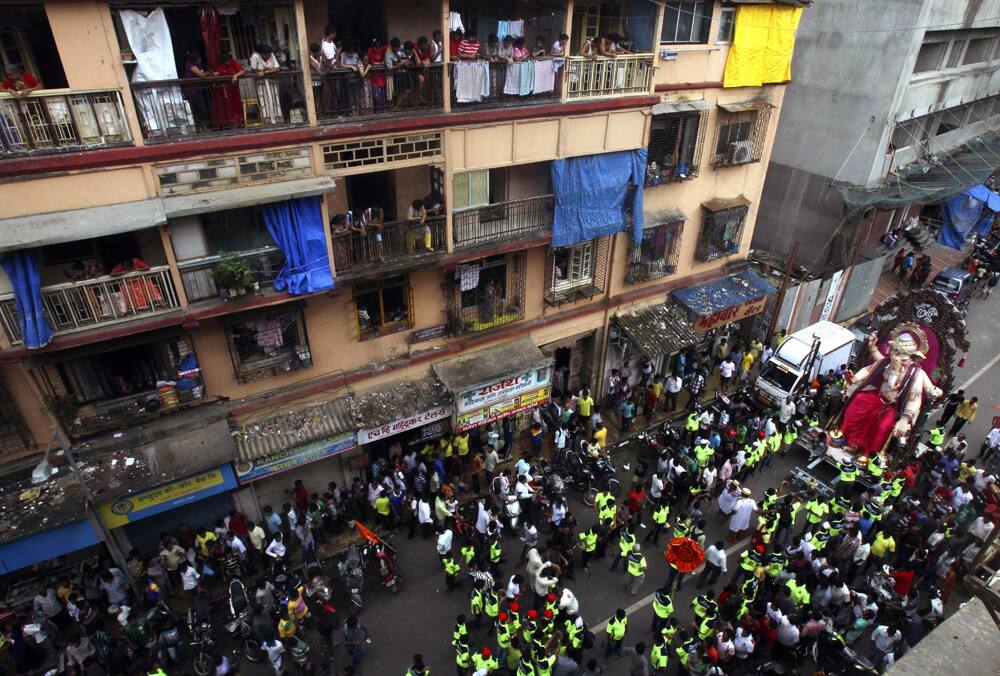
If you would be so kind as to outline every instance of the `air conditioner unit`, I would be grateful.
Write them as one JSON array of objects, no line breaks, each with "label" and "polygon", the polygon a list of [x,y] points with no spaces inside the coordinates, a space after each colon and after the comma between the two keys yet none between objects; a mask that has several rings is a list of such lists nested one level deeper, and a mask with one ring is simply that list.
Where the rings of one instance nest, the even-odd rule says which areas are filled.
[{"label": "air conditioner unit", "polygon": [[729,144],[727,160],[729,164],[742,164],[751,162],[753,153],[753,143],[749,140],[744,140]]}]

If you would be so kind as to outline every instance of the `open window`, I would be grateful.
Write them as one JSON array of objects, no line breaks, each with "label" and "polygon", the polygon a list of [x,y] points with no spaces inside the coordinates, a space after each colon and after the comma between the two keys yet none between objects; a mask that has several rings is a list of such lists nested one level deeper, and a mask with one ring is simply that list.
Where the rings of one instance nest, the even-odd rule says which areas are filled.
[{"label": "open window", "polygon": [[603,292],[608,252],[608,237],[584,241],[571,246],[553,249],[547,257],[545,299],[550,304],[556,305],[598,295]]},{"label": "open window", "polygon": [[14,66],[22,69],[36,79],[42,89],[60,89],[68,86],[55,41],[44,8],[41,3],[29,5],[5,5],[0,8],[0,68],[4,69],[9,66]]},{"label": "open window", "polygon": [[276,376],[289,371],[312,367],[312,360],[303,313],[301,307],[280,306],[263,312],[237,316],[226,324],[226,333],[237,382],[244,384]]},{"label": "open window", "polygon": [[710,0],[698,0],[694,1],[665,1],[664,21],[660,38],[660,43],[679,44],[689,43],[700,44],[706,44],[709,40],[710,28],[714,2]]},{"label": "open window", "polygon": [[647,186],[683,181],[698,175],[703,147],[704,133],[707,121],[707,110],[659,115],[653,115],[647,156],[648,162],[645,182]]},{"label": "open window", "polygon": [[412,292],[406,274],[354,285],[353,289],[358,339],[364,340],[411,328],[414,320]]},{"label": "open window", "polygon": [[713,166],[734,166],[758,162],[762,159],[772,105],[765,102],[749,102],[743,103],[720,104],[716,143],[712,159]]},{"label": "open window", "polygon": [[449,332],[453,335],[485,330],[520,320],[524,315],[525,259],[524,251],[513,254],[493,256],[458,266],[445,288],[448,307]]},{"label": "open window", "polygon": [[645,227],[641,242],[631,244],[625,282],[635,284],[668,276],[676,272],[683,227],[683,223],[687,216],[679,212],[660,224]]},{"label": "open window", "polygon": [[703,204],[704,218],[696,252],[697,258],[702,261],[708,261],[738,253],[750,202],[741,196],[733,199],[715,199]]}]

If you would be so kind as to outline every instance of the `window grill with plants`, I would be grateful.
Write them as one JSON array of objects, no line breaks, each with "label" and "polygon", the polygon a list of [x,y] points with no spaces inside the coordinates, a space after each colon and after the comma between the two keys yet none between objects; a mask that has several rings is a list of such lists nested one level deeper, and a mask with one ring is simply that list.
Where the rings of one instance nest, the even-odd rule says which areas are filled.
[{"label": "window grill with plants", "polygon": [[739,250],[745,223],[749,208],[749,201],[742,197],[727,200],[717,199],[703,204],[704,217],[696,251],[697,258],[702,261],[708,261],[736,254]]},{"label": "window grill with plants", "polygon": [[626,274],[626,283],[635,284],[667,276],[676,273],[683,225],[683,220],[647,227],[643,232],[642,241],[631,244]]},{"label": "window grill with plants", "polygon": [[489,329],[521,320],[524,316],[525,264],[525,252],[494,256],[458,266],[444,286],[447,309],[448,332],[452,335],[460,335]]},{"label": "window grill with plants", "polygon": [[276,376],[286,372],[312,367],[312,360],[303,313],[300,307],[289,309],[285,308],[266,311],[235,319],[226,324],[226,333],[237,382],[244,384]]},{"label": "window grill with plants", "polygon": [[224,299],[243,295],[247,293],[259,290],[259,285],[244,258],[225,252],[220,252],[221,258],[212,272],[212,277],[220,297]]},{"label": "window grill with plants", "polygon": [[650,186],[683,181],[698,176],[702,153],[707,119],[707,115],[703,112],[661,115],[653,115],[648,150],[648,160],[645,185]]}]

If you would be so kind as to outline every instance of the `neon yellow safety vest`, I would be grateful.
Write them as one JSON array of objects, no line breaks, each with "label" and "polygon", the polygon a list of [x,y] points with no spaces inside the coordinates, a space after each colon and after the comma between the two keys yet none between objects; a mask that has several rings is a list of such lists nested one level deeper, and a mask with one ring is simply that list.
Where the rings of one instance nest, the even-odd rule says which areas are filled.
[{"label": "neon yellow safety vest", "polygon": [[929,442],[931,446],[939,446],[943,444],[945,439],[945,434],[942,427],[935,427],[929,431]]},{"label": "neon yellow safety vest", "polygon": [[685,430],[690,432],[694,432],[698,431],[700,426],[699,419],[699,414],[695,413],[690,413],[687,417],[685,424]]},{"label": "neon yellow safety vest", "polygon": [[623,529],[620,534],[619,545],[621,554],[624,558],[631,552],[633,547],[636,542],[636,538],[634,534]]},{"label": "neon yellow safety vest", "polygon": [[664,595],[657,591],[654,596],[652,604],[653,610],[656,616],[662,619],[666,619],[672,614],[673,610],[672,600],[668,595]]},{"label": "neon yellow safety vest", "polygon": [[628,571],[629,575],[637,577],[643,574],[647,564],[644,556],[640,553],[633,553],[628,556]]},{"label": "neon yellow safety vest", "polygon": [[627,628],[628,618],[620,619],[613,617],[608,623],[606,631],[610,640],[616,641],[624,638]]},{"label": "neon yellow safety vest", "polygon": [[652,516],[653,521],[655,524],[662,525],[666,524],[669,514],[669,507],[666,505],[658,505],[654,510]]},{"label": "neon yellow safety vest", "polygon": [[596,548],[598,537],[596,533],[592,530],[588,530],[578,535],[582,545],[584,552],[593,552]]},{"label": "neon yellow safety vest", "polygon": [[659,643],[654,643],[650,652],[650,665],[655,669],[665,669],[668,665],[668,654],[666,646],[662,645]]}]

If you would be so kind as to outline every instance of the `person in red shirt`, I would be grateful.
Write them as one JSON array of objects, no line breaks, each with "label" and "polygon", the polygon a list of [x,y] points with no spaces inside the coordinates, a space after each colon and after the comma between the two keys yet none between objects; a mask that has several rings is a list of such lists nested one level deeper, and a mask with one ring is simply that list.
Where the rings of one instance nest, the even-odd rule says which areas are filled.
[{"label": "person in red shirt", "polygon": [[642,525],[642,510],[645,503],[649,500],[643,486],[639,483],[634,483],[628,496],[628,509],[631,521],[636,525]]},{"label": "person in red shirt", "polygon": [[289,491],[294,494],[295,501],[298,508],[305,511],[308,503],[308,493],[301,480],[295,480],[293,490]]},{"label": "person in red shirt", "polygon": [[455,60],[458,55],[459,45],[463,38],[463,33],[460,29],[450,33],[449,40],[449,51],[451,60]]},{"label": "person in red shirt", "polygon": [[898,594],[904,597],[908,596],[912,585],[915,574],[914,570],[905,569],[894,571],[891,575],[894,581],[894,591]]},{"label": "person in red shirt", "polygon": [[465,38],[460,41],[457,55],[459,59],[473,60],[479,58],[480,44],[476,31],[470,31]]},{"label": "person in red shirt", "polygon": [[15,96],[26,96],[33,91],[39,88],[40,84],[36,78],[19,66],[12,64],[5,66],[5,77],[0,85],[0,89],[8,92]]}]

